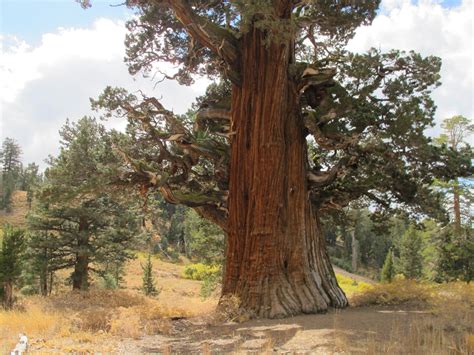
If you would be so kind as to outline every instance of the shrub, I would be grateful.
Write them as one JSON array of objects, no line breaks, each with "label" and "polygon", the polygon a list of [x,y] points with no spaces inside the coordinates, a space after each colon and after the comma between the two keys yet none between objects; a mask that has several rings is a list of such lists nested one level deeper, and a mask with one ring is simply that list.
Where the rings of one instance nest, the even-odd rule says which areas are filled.
[{"label": "shrub", "polygon": [[192,264],[186,266],[183,273],[183,277],[187,279],[198,280],[200,281],[211,278],[214,274],[220,275],[222,271],[221,266],[217,265],[208,265],[200,263]]},{"label": "shrub", "polygon": [[102,275],[100,284],[100,288],[104,289],[108,289],[111,290],[119,288],[119,286],[116,278],[110,273],[104,273],[106,274]]},{"label": "shrub", "polygon": [[351,295],[355,293],[358,293],[363,292],[371,288],[373,286],[368,283],[360,281],[355,280],[349,277],[344,276],[340,274],[336,274],[336,277],[339,285],[343,290],[346,294]]},{"label": "shrub", "polygon": [[354,295],[351,300],[352,305],[356,306],[373,305],[394,305],[410,303],[421,304],[427,304],[431,297],[433,286],[428,284],[417,282],[413,280],[400,280],[394,279],[393,283],[383,284],[377,284],[361,292]]}]

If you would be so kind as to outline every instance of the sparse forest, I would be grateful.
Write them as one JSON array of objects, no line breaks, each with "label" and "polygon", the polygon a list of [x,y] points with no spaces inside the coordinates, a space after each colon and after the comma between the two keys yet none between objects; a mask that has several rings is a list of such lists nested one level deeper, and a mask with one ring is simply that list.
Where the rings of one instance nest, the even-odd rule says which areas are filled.
[{"label": "sparse forest", "polygon": [[[474,352],[472,321],[474,303],[472,281],[474,277],[473,168],[474,151],[468,142],[474,131],[472,119],[459,115],[445,118],[436,137],[426,134],[435,124],[436,103],[431,94],[441,83],[441,58],[393,49],[387,53],[374,48],[365,53],[352,53],[345,48],[360,26],[369,25],[377,15],[379,1],[139,1],[122,3],[137,14],[127,22],[125,62],[131,75],[143,74],[189,86],[200,76],[213,81],[190,106],[186,114],[177,115],[152,95],[109,86],[89,102],[96,115],[68,120],[59,128],[59,153],[42,164],[24,161],[20,144],[13,138],[4,138],[0,152],[0,298],[3,309],[0,313],[0,351],[10,351],[18,333],[29,335],[31,351],[185,352],[310,351],[384,353],[406,349],[417,353]],[[290,346],[301,330],[330,323],[340,315],[344,325],[334,331],[348,344],[331,343],[327,349],[310,341],[322,341],[322,335],[299,335],[302,346]],[[395,335],[396,310],[406,313],[411,328],[401,327]],[[108,129],[106,121],[126,119],[126,129]],[[160,71],[159,62],[172,64],[174,72]],[[261,337],[254,334],[258,322],[265,322]],[[94,1],[77,1],[86,9],[94,5]],[[386,312],[391,321],[385,324],[379,312]],[[236,327],[248,324],[248,332]]]}]

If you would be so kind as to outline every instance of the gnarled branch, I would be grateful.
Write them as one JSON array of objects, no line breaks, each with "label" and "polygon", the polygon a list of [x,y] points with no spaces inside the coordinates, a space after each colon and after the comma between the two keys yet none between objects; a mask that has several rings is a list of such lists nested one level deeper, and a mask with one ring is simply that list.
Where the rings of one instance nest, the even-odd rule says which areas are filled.
[{"label": "gnarled branch", "polygon": [[175,13],[176,17],[186,29],[190,36],[192,37],[203,46],[207,47],[224,60],[228,68],[227,74],[230,80],[238,85],[240,80],[237,74],[237,70],[239,53],[236,43],[237,41],[233,34],[224,28],[196,14],[186,0],[170,0],[165,3],[171,7]]}]

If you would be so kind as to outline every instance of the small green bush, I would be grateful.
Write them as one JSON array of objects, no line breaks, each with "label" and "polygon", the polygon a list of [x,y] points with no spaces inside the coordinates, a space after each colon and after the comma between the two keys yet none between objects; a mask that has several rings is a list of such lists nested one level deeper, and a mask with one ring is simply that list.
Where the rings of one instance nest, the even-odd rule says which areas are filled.
[{"label": "small green bush", "polygon": [[200,263],[192,264],[186,266],[184,270],[183,277],[187,279],[197,280],[201,281],[207,279],[216,274],[221,274],[221,266],[217,265],[208,265]]},{"label": "small green bush", "polygon": [[117,280],[111,273],[105,273],[102,277],[100,281],[100,288],[105,289],[118,289],[119,287]]}]

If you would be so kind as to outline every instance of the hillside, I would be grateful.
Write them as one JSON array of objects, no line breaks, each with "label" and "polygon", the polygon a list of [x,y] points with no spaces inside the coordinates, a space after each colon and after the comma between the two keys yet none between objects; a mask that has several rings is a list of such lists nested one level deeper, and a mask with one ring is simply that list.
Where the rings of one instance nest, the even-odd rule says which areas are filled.
[{"label": "hillside", "polygon": [[0,210],[0,226],[3,226],[5,224],[9,224],[15,227],[21,227],[25,226],[26,222],[26,216],[29,210],[27,199],[27,191],[15,191],[12,196],[12,211],[8,213],[4,210]]}]

